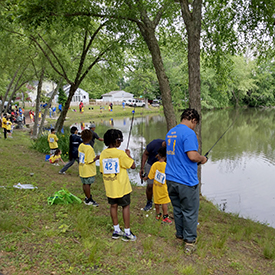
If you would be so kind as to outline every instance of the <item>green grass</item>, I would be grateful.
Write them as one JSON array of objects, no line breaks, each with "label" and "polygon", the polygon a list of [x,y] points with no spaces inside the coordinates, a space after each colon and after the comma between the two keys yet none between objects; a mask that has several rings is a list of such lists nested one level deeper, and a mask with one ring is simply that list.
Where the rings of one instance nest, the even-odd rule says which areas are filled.
[{"label": "green grass", "polygon": [[[137,241],[126,243],[120,240],[112,240],[111,236],[113,229],[101,174],[97,174],[96,181],[91,188],[95,200],[101,205],[97,208],[91,207],[82,204],[60,205],[47,205],[47,198],[64,187],[72,193],[83,200],[84,196],[78,174],[77,164],[71,167],[66,175],[58,175],[59,167],[52,166],[44,160],[46,154],[35,150],[27,132],[15,130],[13,139],[0,140],[0,186],[6,186],[0,189],[0,273],[7,274],[196,274],[200,275],[209,274],[275,274],[275,229],[253,221],[241,218],[237,215],[222,212],[210,202],[201,197],[199,217],[197,251],[189,256],[184,254],[182,241],[175,238],[175,230],[174,225],[164,225],[156,221],[154,211],[144,212],[139,210],[145,205],[145,188],[133,186],[131,209],[131,229],[137,236]],[[19,182],[26,184],[31,183],[39,188],[32,190],[20,190],[12,187]],[[119,223],[123,229],[122,214],[119,208]],[[173,221],[172,206],[168,211]]]},{"label": "green grass", "polygon": [[[73,112],[74,107],[70,108],[68,111],[65,123],[65,125],[69,125],[73,123],[82,121],[85,122],[99,121],[103,118],[123,117],[127,117],[125,116],[131,117],[132,115],[132,111],[135,110],[135,117],[137,117],[149,114],[156,114],[160,113],[163,114],[163,108],[162,106],[158,107],[150,107],[147,109],[141,107],[137,107],[135,108],[126,106],[124,110],[123,110],[122,106],[118,105],[119,106],[115,105],[112,112],[108,112],[108,107],[106,104],[105,109],[105,110],[100,111],[100,106],[98,105],[90,105],[85,107],[84,113],[80,113],[76,107],[77,112]],[[54,125],[57,119],[57,115],[55,118],[51,119],[48,116],[47,119],[48,123]]]}]

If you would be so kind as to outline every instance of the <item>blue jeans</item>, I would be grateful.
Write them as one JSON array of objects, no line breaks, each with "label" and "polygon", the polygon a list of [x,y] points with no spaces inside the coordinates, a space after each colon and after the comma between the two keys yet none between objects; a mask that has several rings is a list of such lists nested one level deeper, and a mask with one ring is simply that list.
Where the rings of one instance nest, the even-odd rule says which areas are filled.
[{"label": "blue jeans", "polygon": [[79,164],[79,158],[73,158],[70,160],[69,161],[60,171],[60,172],[64,172],[68,170],[68,168],[72,166],[76,160]]},{"label": "blue jeans", "polygon": [[193,186],[192,187],[172,181],[166,180],[168,188],[169,196],[174,209],[174,216],[176,231],[177,236],[183,236],[184,242],[195,242],[197,237],[197,229],[199,206],[199,185]]}]

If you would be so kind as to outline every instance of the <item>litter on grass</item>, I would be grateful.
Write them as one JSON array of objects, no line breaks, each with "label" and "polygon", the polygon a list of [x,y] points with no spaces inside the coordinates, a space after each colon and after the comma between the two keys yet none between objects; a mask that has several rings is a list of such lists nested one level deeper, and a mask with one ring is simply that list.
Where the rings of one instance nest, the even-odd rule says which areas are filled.
[{"label": "litter on grass", "polygon": [[23,184],[19,183],[15,185],[13,185],[14,188],[21,189],[34,189],[38,187],[36,187],[31,184]]},{"label": "litter on grass", "polygon": [[72,194],[69,191],[62,189],[56,192],[55,192],[53,196],[47,198],[48,204],[52,205],[55,204],[68,204],[76,202],[77,203],[82,203],[81,199]]}]

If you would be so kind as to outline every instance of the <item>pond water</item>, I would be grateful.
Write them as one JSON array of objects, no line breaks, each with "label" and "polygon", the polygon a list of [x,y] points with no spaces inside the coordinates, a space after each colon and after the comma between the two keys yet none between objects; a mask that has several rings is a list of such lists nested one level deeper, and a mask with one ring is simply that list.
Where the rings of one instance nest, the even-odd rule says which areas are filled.
[{"label": "pond water", "polygon": [[[232,213],[237,213],[242,217],[249,218],[269,225],[275,228],[275,192],[273,187],[275,170],[275,139],[274,135],[275,131],[275,109],[245,109],[243,110],[230,110],[208,111],[203,113],[202,130],[202,150],[204,154],[208,151],[233,122],[232,126],[209,153],[209,158],[208,163],[202,166],[202,194],[209,200],[220,207],[221,210]],[[152,116],[138,117],[134,119],[129,145],[130,152],[139,167],[135,170],[129,170],[129,174],[131,181],[138,185],[142,186],[138,174],[141,156],[147,144],[154,139],[159,138],[165,138],[166,132],[166,123],[163,116]],[[132,117],[120,119],[107,119],[94,122],[97,126],[96,131],[101,138],[108,128],[112,127],[122,130],[124,137],[124,141],[119,149],[124,150],[127,146]],[[104,143],[96,140],[95,149],[96,153],[100,153],[105,148]],[[88,126],[89,123],[77,124],[79,128]]]}]

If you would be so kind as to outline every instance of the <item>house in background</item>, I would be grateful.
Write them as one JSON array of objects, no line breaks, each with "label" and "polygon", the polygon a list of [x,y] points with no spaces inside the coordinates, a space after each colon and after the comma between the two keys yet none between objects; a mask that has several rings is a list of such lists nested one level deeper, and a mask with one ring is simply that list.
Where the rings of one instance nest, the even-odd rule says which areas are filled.
[{"label": "house in background", "polygon": [[[85,104],[89,104],[89,96],[88,92],[87,92],[80,88],[78,88],[75,92],[70,105],[73,106],[78,106],[81,101]],[[67,97],[68,97],[71,85],[67,85],[63,86],[63,89]],[[54,98],[52,103],[54,104],[58,104],[58,93],[56,94]],[[49,93],[46,95],[49,97],[52,95],[53,91]]]},{"label": "house in background", "polygon": [[[26,84],[26,87],[28,96],[25,97],[30,99],[29,100],[29,101],[34,102],[36,101],[38,85],[38,81],[33,81],[33,82]],[[43,81],[42,84],[42,91],[46,92],[46,94],[47,94],[55,89],[57,85],[55,82],[51,81]],[[21,98],[21,95],[20,96]]]},{"label": "house in background", "polygon": [[123,91],[112,91],[108,93],[102,95],[102,101],[105,102],[122,102],[123,100],[132,99],[134,98],[134,95],[130,93]]}]

